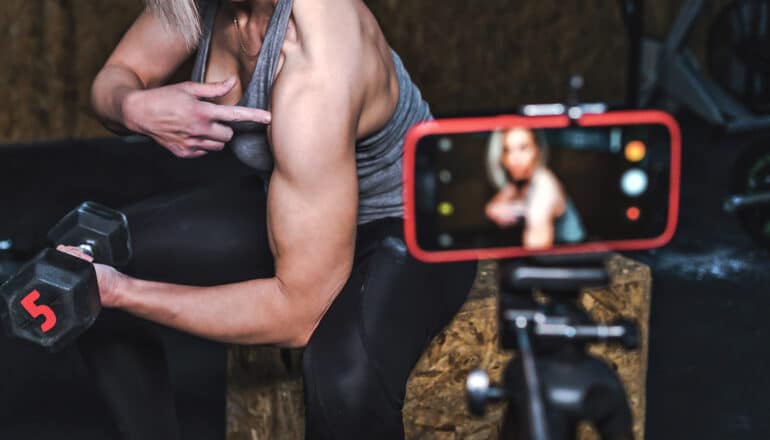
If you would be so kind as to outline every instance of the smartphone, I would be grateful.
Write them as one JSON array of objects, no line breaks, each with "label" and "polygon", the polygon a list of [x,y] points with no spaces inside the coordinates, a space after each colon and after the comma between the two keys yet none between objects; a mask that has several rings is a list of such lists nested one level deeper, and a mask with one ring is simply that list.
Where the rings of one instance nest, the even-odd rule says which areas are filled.
[{"label": "smartphone", "polygon": [[418,259],[429,262],[439,262],[520,257],[532,255],[569,254],[648,249],[664,246],[674,235],[678,215],[681,150],[681,136],[678,124],[669,114],[657,111],[623,111],[584,115],[576,120],[563,116],[505,116],[470,118],[439,119],[415,125],[405,137],[404,176],[405,238],[410,252]]}]

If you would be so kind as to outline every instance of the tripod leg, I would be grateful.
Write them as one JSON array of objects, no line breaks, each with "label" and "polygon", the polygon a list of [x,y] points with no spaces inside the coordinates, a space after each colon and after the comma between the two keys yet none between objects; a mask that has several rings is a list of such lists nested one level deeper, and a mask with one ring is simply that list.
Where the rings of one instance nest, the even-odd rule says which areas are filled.
[{"label": "tripod leg", "polygon": [[623,384],[615,371],[602,361],[593,357],[587,357],[580,367],[581,375],[586,381],[586,394],[577,415],[579,419],[592,422],[600,434],[600,438],[604,440],[633,440],[633,418],[625,388]]},{"label": "tripod leg", "polygon": [[[505,413],[499,439],[532,439],[531,432],[526,411],[522,410],[521,406],[526,406],[527,402],[518,402],[518,408],[513,401],[509,401],[508,408]],[[576,440],[577,436],[576,423],[561,411],[552,409],[548,413],[549,440]]]},{"label": "tripod leg", "polygon": [[626,401],[623,405],[617,405],[615,409],[603,419],[596,422],[596,427],[600,435],[603,440],[634,440],[632,416]]},{"label": "tripod leg", "polygon": [[633,440],[633,416],[623,387],[618,378],[613,374],[612,379],[604,377],[604,383],[590,391],[585,403],[586,416],[593,422],[603,440]]}]

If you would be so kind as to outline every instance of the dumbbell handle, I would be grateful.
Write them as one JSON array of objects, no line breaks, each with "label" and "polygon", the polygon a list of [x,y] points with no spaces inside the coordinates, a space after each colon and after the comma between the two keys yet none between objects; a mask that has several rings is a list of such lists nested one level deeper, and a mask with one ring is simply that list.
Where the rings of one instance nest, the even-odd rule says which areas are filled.
[{"label": "dumbbell handle", "polygon": [[92,258],[96,257],[95,256],[95,252],[92,244],[84,243],[71,247],[74,247],[78,249],[88,256]]},{"label": "dumbbell handle", "polygon": [[94,256],[94,250],[92,245],[87,243],[77,245],[77,249],[78,248],[87,255],[93,258]]},{"label": "dumbbell handle", "polygon": [[48,242],[55,246],[64,245],[76,247],[91,257],[97,262],[123,268],[131,261],[132,251],[128,221],[124,213],[93,202],[85,202],[66,215],[47,232]]}]

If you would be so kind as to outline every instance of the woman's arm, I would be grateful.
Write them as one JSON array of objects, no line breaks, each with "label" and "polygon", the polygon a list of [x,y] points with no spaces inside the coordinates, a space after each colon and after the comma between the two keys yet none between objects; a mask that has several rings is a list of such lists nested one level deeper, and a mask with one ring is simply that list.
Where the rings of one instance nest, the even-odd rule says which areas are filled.
[{"label": "woman's arm", "polygon": [[107,128],[120,133],[133,132],[149,136],[178,157],[191,158],[202,156],[208,152],[222,150],[233,134],[232,129],[222,122],[245,121],[269,123],[270,115],[264,110],[235,106],[217,105],[203,100],[224,96],[236,86],[235,77],[222,82],[204,84],[187,82],[161,87],[168,79],[192,53],[180,34],[172,30],[151,12],[146,9],[129,29],[94,80],[92,87],[92,106]]},{"label": "woman's arm", "polygon": [[107,268],[100,267],[100,285],[106,305],[120,307],[138,316],[207,338],[234,343],[274,343],[291,346],[304,345],[328,308],[346,283],[352,267],[357,219],[358,191],[354,145],[356,129],[363,104],[365,78],[360,73],[362,33],[347,9],[325,12],[329,17],[321,34],[336,41],[330,42],[316,37],[312,46],[304,46],[302,52],[289,55],[274,88],[273,103],[274,115],[271,133],[275,163],[268,194],[268,217],[269,237],[276,264],[276,277],[214,287],[192,287],[142,281],[124,277],[104,278]]},{"label": "woman's arm", "polygon": [[[275,343],[290,346],[303,346],[327,309],[346,282],[352,266],[357,212],[357,180],[354,151],[354,122],[357,112],[350,99],[330,90],[320,81],[303,77],[305,85],[284,89],[274,102],[273,142],[276,166],[270,182],[268,197],[268,218],[269,236],[276,263],[275,278],[254,280],[228,285],[202,288],[126,279],[118,283],[115,305],[141,317],[210,339],[243,344]],[[329,117],[327,107],[336,109],[334,116]]]},{"label": "woman's arm", "polygon": [[555,238],[554,220],[564,214],[566,207],[566,200],[561,185],[553,174],[547,170],[543,170],[532,182],[530,201],[527,211],[524,235],[524,247],[531,249],[544,249],[553,246]]},{"label": "woman's arm", "polygon": [[186,45],[181,35],[170,30],[150,10],[145,10],[130,27],[93,81],[91,93],[92,105],[97,114],[109,128],[126,130],[126,125],[123,108],[126,97],[132,92],[157,87],[165,82],[191,54],[191,50]]},{"label": "woman's arm", "polygon": [[516,210],[510,203],[514,201],[517,194],[517,190],[512,184],[506,184],[487,204],[485,208],[485,213],[487,217],[501,227],[508,227],[517,223],[519,219],[519,215],[517,215]]}]

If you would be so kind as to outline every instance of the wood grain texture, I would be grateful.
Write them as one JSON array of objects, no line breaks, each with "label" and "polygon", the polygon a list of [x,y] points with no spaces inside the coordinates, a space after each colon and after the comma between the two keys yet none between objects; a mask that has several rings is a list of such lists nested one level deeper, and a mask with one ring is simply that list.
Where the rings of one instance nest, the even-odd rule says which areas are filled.
[{"label": "wood grain texture", "polygon": [[[487,0],[483,2],[449,1],[366,0],[391,44],[402,56],[412,76],[437,115],[510,109],[523,104],[564,100],[566,81],[570,74],[583,74],[587,80],[583,100],[622,101],[625,89],[626,37],[616,0],[531,0],[512,3],[508,0]],[[94,117],[90,107],[90,85],[96,74],[125,31],[142,9],[142,0],[4,0],[0,13],[0,53],[4,55],[0,74],[0,143],[79,137],[96,137],[108,134]],[[682,1],[647,0],[646,9],[647,29],[653,35],[662,35]],[[702,54],[707,20],[697,27],[693,43],[697,53]]]},{"label": "wood grain texture", "polygon": [[0,69],[0,110],[0,143],[68,138],[96,137],[108,134],[94,116],[90,106],[90,86],[93,79],[122,35],[142,9],[142,0],[89,1],[85,0],[6,0],[0,10],[0,49],[5,61]]},{"label": "wood grain texture", "polygon": [[[482,262],[469,299],[455,318],[432,342],[416,366],[409,380],[403,414],[407,437],[411,439],[445,440],[450,439],[497,439],[504,409],[503,404],[492,405],[484,418],[471,417],[466,410],[464,385],[467,375],[472,369],[480,367],[488,371],[492,380],[499,381],[510,355],[498,347],[496,265],[490,262]],[[262,347],[232,347],[229,358],[228,403],[228,440],[274,438],[301,439],[303,431],[302,382],[299,370],[299,352],[292,352],[288,368],[277,349]],[[589,350],[617,370],[627,390],[635,420],[634,432],[637,440],[644,439],[645,389],[648,349],[649,307],[651,295],[651,275],[648,267],[620,257],[615,257],[608,264],[613,277],[609,288],[585,291],[581,303],[598,322],[608,322],[624,317],[637,321],[641,326],[642,346],[638,351],[628,352],[613,346],[595,345]],[[579,437],[583,440],[598,438],[590,427],[583,426]]]}]

